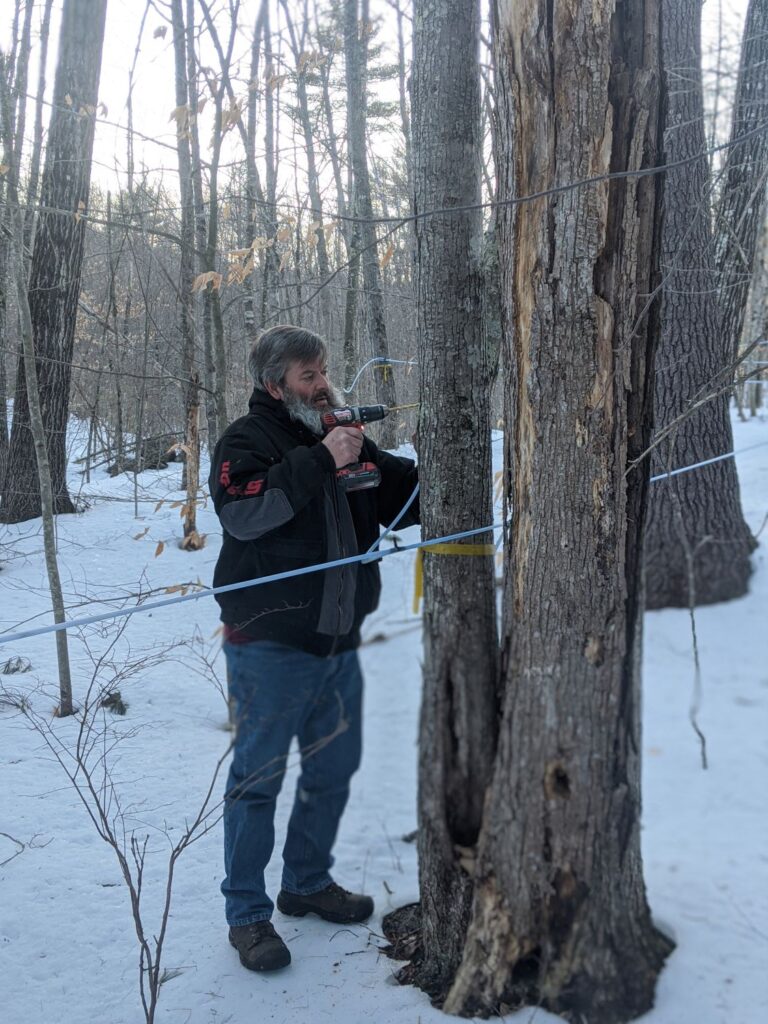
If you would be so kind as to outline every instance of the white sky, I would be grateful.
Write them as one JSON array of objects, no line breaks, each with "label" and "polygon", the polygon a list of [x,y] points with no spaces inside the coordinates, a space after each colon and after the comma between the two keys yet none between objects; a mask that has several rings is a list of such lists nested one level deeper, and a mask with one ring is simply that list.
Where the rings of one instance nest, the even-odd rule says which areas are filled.
[{"label": "white sky", "polygon": [[[134,128],[149,139],[135,138],[134,149],[136,169],[145,168],[165,175],[169,187],[173,187],[176,172],[175,125],[169,121],[170,112],[175,107],[172,44],[170,26],[164,38],[153,38],[154,31],[168,24],[156,9],[151,9],[147,17],[137,67],[134,91]],[[116,188],[119,180],[125,182],[126,154],[126,100],[130,67],[133,61],[144,5],[143,0],[108,0],[106,32],[99,99],[107,106],[108,114],[97,123],[93,177],[104,188]],[[704,5],[704,35],[705,65],[715,66],[714,52],[721,25],[724,42],[724,60],[731,65],[737,60],[739,36],[747,0],[708,0]],[[234,53],[236,77],[238,71],[247,79],[250,61],[250,38],[261,0],[242,0],[240,19],[241,27]],[[395,14],[385,0],[371,0],[371,14],[381,27],[381,35],[390,51],[386,59],[396,59]],[[56,0],[49,49],[47,96],[52,92],[61,0]],[[0,45],[7,46],[14,0],[0,0]],[[40,45],[35,33],[40,19],[36,13],[29,92],[34,94],[37,83],[37,57]],[[239,154],[239,137],[233,131],[225,160]],[[201,118],[201,140],[204,145],[211,132],[205,112]],[[292,139],[282,139],[283,160],[291,163]],[[212,52],[205,58],[213,67],[217,66],[216,55]],[[277,3],[273,7],[273,32],[277,24]],[[296,154],[301,164],[303,159],[300,145]],[[44,125],[50,116],[48,107],[44,113]],[[31,127],[33,114],[30,110],[27,124]],[[283,116],[283,127],[287,130],[289,120]],[[221,34],[225,33],[224,19],[221,19]],[[213,2],[214,10],[221,5]]]},{"label": "white sky", "polygon": [[[137,171],[143,167],[176,174],[175,124],[168,119],[175,105],[173,44],[170,25],[156,9],[151,9],[146,19],[135,76],[133,107],[134,130],[149,138],[134,137],[134,157]],[[126,140],[128,83],[145,6],[143,0],[108,0],[107,16],[99,99],[108,109],[108,114],[98,118],[94,152],[93,179],[105,187],[116,187],[116,174],[124,181],[127,157]],[[251,39],[261,0],[242,0],[239,19],[240,27],[233,54],[232,78],[241,78],[240,88],[235,81],[235,92],[242,96],[249,75]],[[396,33],[394,12],[384,0],[371,0],[371,16],[382,25],[382,39],[386,40],[386,62],[396,61]],[[62,0],[55,0],[49,47],[46,97],[52,92]],[[0,0],[0,45],[7,47],[10,36],[13,0]],[[39,43],[37,36],[40,16],[35,14],[29,92],[36,92]],[[204,147],[211,135],[210,105],[200,118],[201,143]],[[223,162],[241,154],[239,135],[231,132],[228,152],[222,158]],[[284,161],[291,162],[293,141],[288,137],[281,140]],[[202,61],[218,69],[218,61],[212,43]],[[226,17],[216,18],[223,46],[229,29]],[[283,25],[275,0],[272,11],[272,33]],[[293,68],[293,56],[284,44],[283,55],[289,67]],[[154,31],[166,26],[165,38],[154,38]],[[209,5],[214,12],[223,6],[215,0]],[[288,131],[288,117],[282,116],[283,130]],[[303,142],[296,156],[303,163]],[[44,125],[48,122],[49,108],[44,112]],[[259,73],[263,76],[264,64],[262,56]],[[197,8],[198,21],[203,21],[202,12]],[[283,92],[283,102],[290,101],[289,95]],[[27,122],[31,126],[33,115],[31,111]],[[389,92],[387,98],[395,99],[396,95]]]}]

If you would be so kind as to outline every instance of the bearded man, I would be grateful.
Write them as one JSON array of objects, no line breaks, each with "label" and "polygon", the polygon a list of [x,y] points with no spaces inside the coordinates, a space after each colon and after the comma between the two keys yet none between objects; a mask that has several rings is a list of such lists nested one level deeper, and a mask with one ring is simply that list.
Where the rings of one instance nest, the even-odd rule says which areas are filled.
[{"label": "bearded man", "polygon": [[[224,827],[226,876],[222,884],[230,939],[245,967],[262,972],[288,966],[291,954],[270,923],[274,904],[266,892],[264,872],[273,851],[275,807],[292,738],[297,736],[302,768],[283,851],[282,887],[277,897],[277,909],[289,916],[315,915],[337,924],[362,922],[373,913],[373,899],[344,890],[331,878],[332,849],[361,751],[362,678],[357,655],[362,620],[377,607],[380,590],[379,565],[374,560],[293,577],[219,595],[230,696],[236,712],[236,737],[225,797]],[[344,404],[328,378],[326,345],[320,337],[297,326],[281,325],[262,333],[250,352],[249,365],[254,384],[248,414],[229,426],[215,448],[209,486],[224,535],[214,577],[215,586],[253,579],[365,552],[404,506],[417,484],[415,463],[380,450],[359,428],[337,427],[324,436],[321,413]],[[382,477],[375,488],[347,491],[337,471],[361,460],[376,464]],[[418,522],[418,500],[401,521],[403,527]]]}]

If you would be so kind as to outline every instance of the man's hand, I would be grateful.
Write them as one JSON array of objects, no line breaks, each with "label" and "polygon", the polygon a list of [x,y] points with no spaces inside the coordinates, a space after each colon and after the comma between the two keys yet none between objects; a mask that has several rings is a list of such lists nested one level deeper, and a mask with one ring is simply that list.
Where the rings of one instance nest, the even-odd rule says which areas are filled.
[{"label": "man's hand", "polygon": [[361,430],[351,427],[336,427],[320,442],[327,447],[334,459],[336,468],[340,469],[352,463],[357,462],[362,448],[363,440],[363,435]]}]

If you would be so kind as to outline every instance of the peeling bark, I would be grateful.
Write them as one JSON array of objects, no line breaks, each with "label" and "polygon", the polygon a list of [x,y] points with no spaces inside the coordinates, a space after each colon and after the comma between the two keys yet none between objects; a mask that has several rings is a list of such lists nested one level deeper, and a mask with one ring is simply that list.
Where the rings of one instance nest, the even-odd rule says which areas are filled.
[{"label": "peeling bark", "polygon": [[[652,364],[658,317],[643,308],[653,288],[658,237],[658,176],[612,180],[505,208],[500,217],[500,257],[505,328],[508,489],[512,518],[506,554],[502,654],[503,709],[496,760],[477,851],[474,905],[462,961],[443,1008],[462,1015],[503,1013],[521,1003],[536,1003],[573,1021],[614,1024],[643,1013],[653,1005],[656,978],[673,944],[654,928],[646,898],[640,849],[640,739],[639,676],[642,611],[640,580],[641,543],[649,468],[626,469],[650,440]],[[552,4],[541,0],[498,0],[495,6],[502,200],[593,176],[653,166],[658,162],[659,100],[659,9],[657,0]]]}]

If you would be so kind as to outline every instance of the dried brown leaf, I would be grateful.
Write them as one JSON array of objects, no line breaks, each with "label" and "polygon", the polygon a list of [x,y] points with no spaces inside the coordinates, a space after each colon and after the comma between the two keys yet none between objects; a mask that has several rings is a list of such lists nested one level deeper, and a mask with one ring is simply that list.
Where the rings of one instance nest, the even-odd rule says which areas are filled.
[{"label": "dried brown leaf", "polygon": [[380,266],[383,270],[390,262],[395,251],[395,247],[394,243],[390,242],[380,260]]}]

